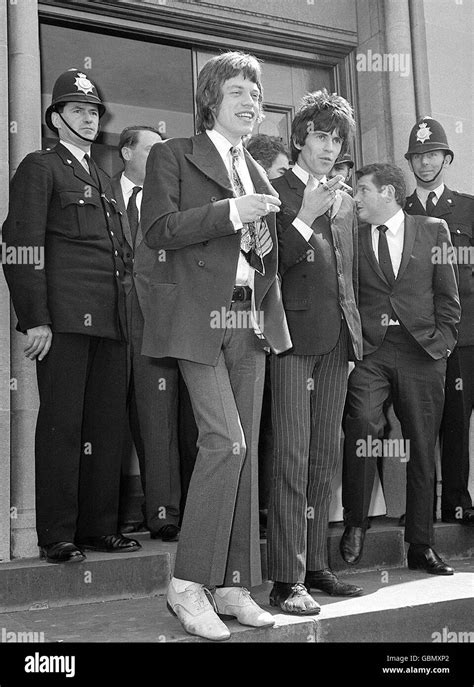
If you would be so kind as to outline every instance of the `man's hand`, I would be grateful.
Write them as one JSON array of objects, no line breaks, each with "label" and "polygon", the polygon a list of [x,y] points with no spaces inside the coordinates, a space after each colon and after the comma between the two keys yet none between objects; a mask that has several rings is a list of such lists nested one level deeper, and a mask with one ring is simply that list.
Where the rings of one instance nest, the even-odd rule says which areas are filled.
[{"label": "man's hand", "polygon": [[41,361],[47,354],[51,346],[52,340],[52,332],[49,325],[41,325],[27,330],[26,337],[27,335],[27,341],[24,350],[26,357],[33,360],[37,357]]},{"label": "man's hand", "polygon": [[266,215],[272,212],[278,212],[281,202],[277,196],[261,194],[249,194],[235,198],[235,202],[239,215],[240,219],[243,224],[257,220]]},{"label": "man's hand", "polygon": [[343,187],[342,184],[344,177],[340,174],[323,183],[319,183],[316,187],[316,180],[310,175],[309,179],[304,192],[302,205],[297,217],[306,224],[311,227],[316,218],[324,214],[331,206],[334,201],[337,190]]}]

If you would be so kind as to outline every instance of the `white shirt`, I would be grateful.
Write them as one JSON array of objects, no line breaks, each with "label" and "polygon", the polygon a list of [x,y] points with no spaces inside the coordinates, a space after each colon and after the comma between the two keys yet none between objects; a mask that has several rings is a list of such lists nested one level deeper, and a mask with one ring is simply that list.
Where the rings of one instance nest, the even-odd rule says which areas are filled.
[{"label": "white shirt", "polygon": [[81,163],[84,168],[88,169],[87,161],[82,160],[87,153],[90,158],[90,147],[85,151],[77,146],[71,143],[60,140],[60,143],[71,152],[72,155]]},{"label": "white shirt", "polygon": [[[214,130],[205,130],[207,134],[216,148],[226,167],[230,181],[232,178],[232,161],[231,148],[235,147],[239,149],[241,153],[236,164],[240,179],[247,194],[252,194],[255,192],[244,157],[242,142],[234,146],[221,134]],[[250,266],[248,262],[240,251],[235,282],[236,285],[247,285],[253,288],[254,282],[254,269]],[[236,205],[234,197],[228,200],[230,207],[229,218],[233,225],[236,232],[243,227]]]},{"label": "white shirt", "polygon": [[[425,209],[426,211],[426,205],[429,193],[432,192],[422,187],[416,187],[416,193],[420,201]],[[441,183],[437,188],[433,189],[435,196],[432,200],[433,204],[436,205],[440,198],[443,192],[445,187],[444,183]]]},{"label": "white shirt", "polygon": [[[134,184],[123,172],[120,178],[120,183],[125,206],[127,209],[129,200],[132,195],[133,188],[139,184]],[[136,205],[138,209],[138,216],[140,221],[141,211],[141,205],[143,193],[142,190],[137,193],[136,198]]]},{"label": "white shirt", "polygon": [[[397,213],[388,220],[383,223],[388,228],[385,233],[389,250],[393,270],[395,277],[397,277],[401,262],[404,242],[404,214],[401,208]],[[371,225],[372,245],[377,260],[378,262],[378,246],[380,233],[377,228],[378,225]],[[389,319],[389,325],[399,324],[398,320]]]}]

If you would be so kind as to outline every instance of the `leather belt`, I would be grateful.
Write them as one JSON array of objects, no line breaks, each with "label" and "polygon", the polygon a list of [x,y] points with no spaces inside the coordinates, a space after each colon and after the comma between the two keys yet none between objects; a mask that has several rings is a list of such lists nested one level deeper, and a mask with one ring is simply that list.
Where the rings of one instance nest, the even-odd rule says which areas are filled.
[{"label": "leather belt", "polygon": [[239,286],[234,286],[233,290],[232,301],[244,301],[251,300],[252,293],[252,289],[248,286],[242,285],[237,285]]}]

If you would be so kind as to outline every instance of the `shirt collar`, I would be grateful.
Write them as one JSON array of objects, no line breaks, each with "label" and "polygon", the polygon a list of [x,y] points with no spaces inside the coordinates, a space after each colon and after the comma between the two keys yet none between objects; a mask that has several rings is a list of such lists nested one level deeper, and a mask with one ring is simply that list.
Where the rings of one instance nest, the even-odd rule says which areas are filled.
[{"label": "shirt collar", "polygon": [[[396,236],[403,226],[404,220],[404,213],[401,207],[398,212],[389,219],[383,223],[388,229],[390,233]],[[373,232],[377,230],[377,226],[380,226],[380,224],[372,224],[371,227]]]},{"label": "shirt collar", "polygon": [[237,145],[233,146],[231,142],[224,136],[219,132],[213,129],[211,130],[206,130],[206,133],[209,137],[217,149],[221,157],[225,159],[229,154],[231,148],[233,147],[238,149],[242,155],[243,149],[243,145],[241,140]]},{"label": "shirt collar", "polygon": [[[428,198],[428,196],[431,191],[421,187],[416,187],[416,193],[421,202],[425,205]],[[438,187],[433,190],[438,200],[439,200],[443,192],[445,187],[444,183],[441,183]]]},{"label": "shirt collar", "polygon": [[90,156],[90,146],[87,151],[85,151],[77,146],[71,143],[61,140],[60,139],[60,143],[71,152],[71,153],[80,163],[86,153]]},{"label": "shirt collar", "polygon": [[[296,162],[291,169],[294,174],[306,185],[307,185],[309,178],[309,173],[305,170]],[[324,175],[321,180],[315,178],[316,186],[320,183],[326,181],[326,177]]]},{"label": "shirt collar", "polygon": [[139,184],[135,184],[125,175],[124,171],[121,176],[121,182],[122,188],[125,193],[131,193],[133,188]]}]

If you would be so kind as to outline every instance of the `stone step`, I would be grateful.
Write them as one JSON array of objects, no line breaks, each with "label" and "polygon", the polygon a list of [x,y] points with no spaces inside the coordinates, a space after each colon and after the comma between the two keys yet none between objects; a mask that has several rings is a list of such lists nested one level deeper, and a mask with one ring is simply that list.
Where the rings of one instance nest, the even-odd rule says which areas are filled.
[{"label": "stone step", "polygon": [[[141,552],[125,554],[111,554],[87,552],[87,559],[82,563],[66,565],[48,564],[38,559],[24,559],[0,564],[0,612],[54,608],[59,606],[83,604],[123,599],[151,597],[164,593],[173,570],[176,548],[176,543],[164,543],[159,540],[150,540],[148,533],[141,533],[135,536],[142,544]],[[330,565],[335,571],[357,573],[366,570],[379,570],[381,575],[387,570],[405,565],[405,548],[403,540],[403,529],[397,526],[396,522],[385,518],[374,518],[367,533],[363,556],[358,565],[347,568],[339,553],[338,547],[343,528],[341,524],[330,526],[328,543]],[[435,526],[436,549],[441,556],[452,562],[474,555],[474,528],[440,523]],[[262,540],[262,566],[265,580],[266,576],[266,545]]]},{"label": "stone step", "polygon": [[[364,588],[364,595],[353,599],[334,598],[322,593],[312,592],[322,607],[319,615],[300,617],[284,614],[269,605],[270,582],[266,582],[252,592],[259,604],[275,616],[275,628],[257,629],[242,626],[235,620],[225,621],[232,633],[230,643],[252,642],[345,643],[429,643],[435,650],[440,642],[466,643],[474,641],[473,623],[474,611],[474,558],[457,561],[456,574],[449,577],[434,576],[402,568],[393,568],[382,578],[379,571],[360,572],[344,578],[356,581]],[[26,637],[39,642],[46,642],[201,643],[207,641],[186,633],[177,619],[167,611],[164,593],[150,598],[120,600],[26,611],[0,613],[0,642],[26,641]],[[396,653],[402,654],[400,647]]]}]

